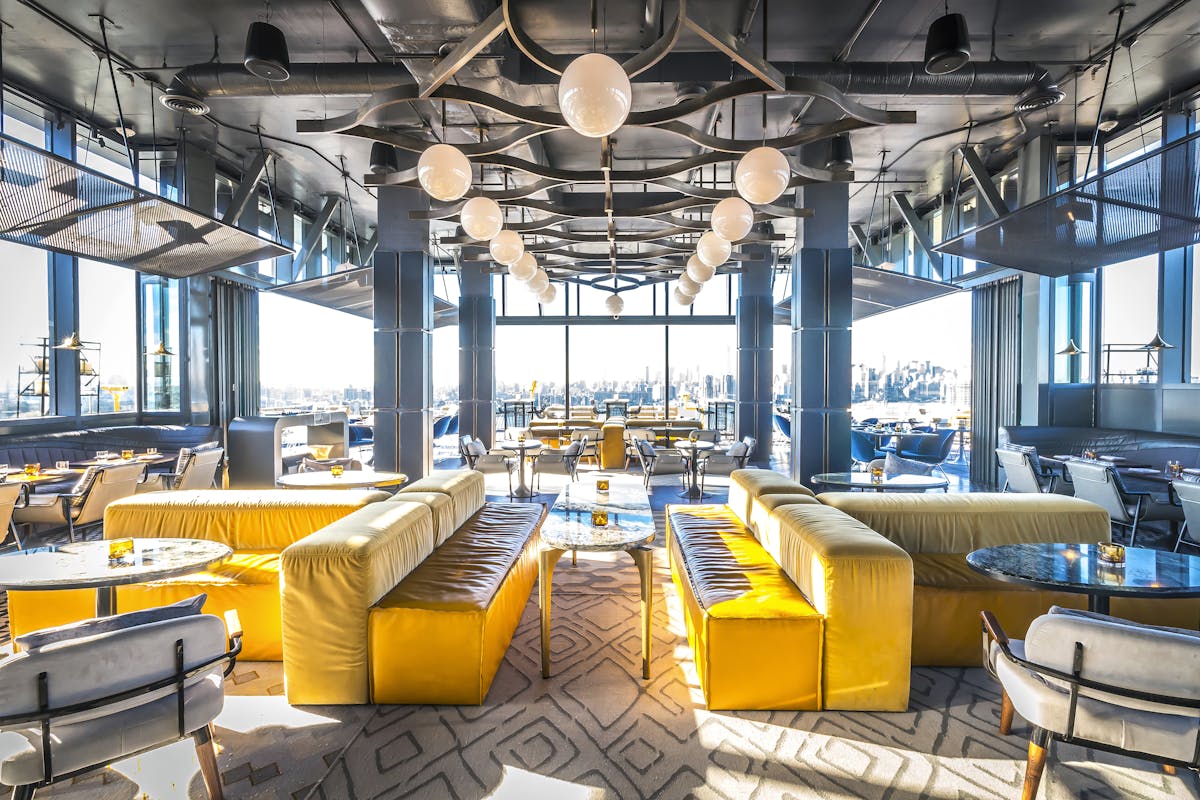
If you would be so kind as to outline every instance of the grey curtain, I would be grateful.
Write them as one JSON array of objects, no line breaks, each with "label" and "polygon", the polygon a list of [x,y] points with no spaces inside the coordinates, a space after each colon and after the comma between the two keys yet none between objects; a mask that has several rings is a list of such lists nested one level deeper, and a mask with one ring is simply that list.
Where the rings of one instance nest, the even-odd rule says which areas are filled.
[{"label": "grey curtain", "polygon": [[999,426],[1016,424],[1019,410],[1021,278],[1014,277],[975,288],[972,293],[972,413],[970,477],[972,484],[994,489],[998,482],[995,452]]},{"label": "grey curtain", "polygon": [[213,302],[217,389],[219,420],[224,429],[234,417],[258,415],[260,406],[258,293],[249,287],[223,279],[214,279]]}]

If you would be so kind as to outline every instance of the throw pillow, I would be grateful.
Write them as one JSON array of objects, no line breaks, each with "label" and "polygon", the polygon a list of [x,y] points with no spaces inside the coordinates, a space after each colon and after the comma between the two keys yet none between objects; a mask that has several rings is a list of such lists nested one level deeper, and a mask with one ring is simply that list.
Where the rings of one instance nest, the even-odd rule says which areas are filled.
[{"label": "throw pillow", "polygon": [[90,619],[66,625],[31,632],[15,638],[15,642],[24,650],[35,650],[60,642],[93,636],[162,621],[200,614],[207,598],[207,594],[201,594],[169,605],[140,610],[112,616]]},{"label": "throw pillow", "polygon": [[894,475],[931,475],[936,465],[926,464],[922,462],[897,456],[893,452],[888,452],[884,464],[884,474],[889,476]]}]

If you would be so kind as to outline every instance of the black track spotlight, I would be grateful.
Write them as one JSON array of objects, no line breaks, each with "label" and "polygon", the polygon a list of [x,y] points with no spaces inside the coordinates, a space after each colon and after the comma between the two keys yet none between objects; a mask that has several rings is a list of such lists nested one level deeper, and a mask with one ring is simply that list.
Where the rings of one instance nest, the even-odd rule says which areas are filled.
[{"label": "black track spotlight", "polygon": [[971,58],[969,35],[964,15],[947,13],[933,22],[929,29],[926,40],[924,64],[926,72],[931,75],[940,75],[952,73],[966,65]]},{"label": "black track spotlight", "polygon": [[850,138],[848,133],[840,133],[833,137],[830,143],[830,154],[825,166],[827,170],[836,171],[850,170],[853,166],[853,152]]},{"label": "black track spotlight", "polygon": [[381,142],[373,142],[370,153],[369,164],[370,172],[377,175],[393,173],[399,171],[399,167],[396,149],[391,145]]},{"label": "black track spotlight", "polygon": [[244,66],[253,75],[272,82],[285,81],[290,77],[290,64],[286,39],[282,31],[269,23],[255,20],[250,26],[247,35],[244,52]]}]

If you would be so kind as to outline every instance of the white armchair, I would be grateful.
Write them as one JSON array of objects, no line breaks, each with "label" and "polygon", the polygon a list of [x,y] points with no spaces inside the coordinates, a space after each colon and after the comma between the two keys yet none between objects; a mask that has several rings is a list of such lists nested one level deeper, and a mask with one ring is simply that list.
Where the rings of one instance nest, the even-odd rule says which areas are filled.
[{"label": "white armchair", "polygon": [[1055,607],[1031,623],[1025,640],[1009,640],[991,612],[983,612],[986,664],[1004,689],[1000,731],[1007,733],[1014,710],[1032,725],[1022,800],[1035,799],[1049,748],[1054,740],[1155,761],[1170,773],[1177,767],[1200,769],[1200,632],[1143,625],[1104,615]]},{"label": "white armchair", "polygon": [[[223,680],[231,671],[242,645],[236,612],[230,612],[225,623],[218,617],[199,613],[195,598],[185,603],[86,621],[24,636],[26,648],[0,662],[0,785],[13,786],[13,800],[30,800],[37,789],[187,737],[194,739],[209,800],[223,798],[211,723],[223,708]],[[44,642],[29,642],[34,635],[47,638]]]}]

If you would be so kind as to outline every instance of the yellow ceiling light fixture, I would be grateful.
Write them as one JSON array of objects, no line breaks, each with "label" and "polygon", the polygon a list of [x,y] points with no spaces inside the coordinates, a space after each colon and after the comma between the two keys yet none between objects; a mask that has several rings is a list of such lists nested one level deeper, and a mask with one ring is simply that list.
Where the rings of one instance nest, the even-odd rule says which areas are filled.
[{"label": "yellow ceiling light fixture", "polygon": [[157,357],[168,357],[176,355],[165,343],[160,341],[158,345],[152,350],[146,352],[146,356]]},{"label": "yellow ceiling light fixture", "polygon": [[72,333],[64,337],[59,344],[55,345],[53,349],[60,350],[78,351],[83,349],[84,345],[76,331]]}]

